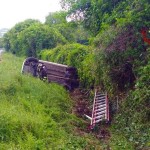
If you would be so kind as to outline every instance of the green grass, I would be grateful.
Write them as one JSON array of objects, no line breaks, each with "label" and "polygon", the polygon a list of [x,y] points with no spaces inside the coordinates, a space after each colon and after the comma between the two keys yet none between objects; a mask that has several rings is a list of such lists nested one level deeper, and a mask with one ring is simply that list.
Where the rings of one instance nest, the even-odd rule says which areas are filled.
[{"label": "green grass", "polygon": [[30,76],[25,76],[20,73],[23,60],[23,58],[19,58],[7,53],[3,53],[0,63],[0,149],[5,150],[9,149],[14,150],[55,150],[62,149],[60,150],[92,149],[100,149],[100,145],[99,141],[95,139],[92,135],[84,133],[82,136],[78,133],[76,129],[79,128],[81,129],[86,127],[81,119],[77,118],[72,112],[72,102],[66,90],[62,87],[56,84],[51,84],[45,83],[37,79]]},{"label": "green grass", "polygon": [[112,150],[134,150],[134,146],[129,142],[127,140],[124,136],[124,134],[123,136],[120,132],[120,134],[115,132],[112,132],[111,137],[109,142],[110,144],[110,148],[111,146]]}]

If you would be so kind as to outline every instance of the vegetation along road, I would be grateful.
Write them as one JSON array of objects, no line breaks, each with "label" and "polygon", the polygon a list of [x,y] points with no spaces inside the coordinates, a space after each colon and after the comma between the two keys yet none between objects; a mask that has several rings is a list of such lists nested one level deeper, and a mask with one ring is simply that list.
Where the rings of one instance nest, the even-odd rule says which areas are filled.
[{"label": "vegetation along road", "polygon": [[[63,11],[50,13],[45,19],[45,23],[32,19],[28,19],[18,23],[0,38],[0,47],[5,49],[1,57],[0,66],[0,149],[5,150],[9,149],[26,150],[110,150],[150,150],[150,44],[150,0],[104,0],[106,1],[98,0],[61,0]],[[27,57],[35,57],[39,59],[75,67],[77,70],[80,83],[79,87],[70,93],[58,84],[43,82],[39,79],[23,75],[20,72],[23,60]],[[99,89],[102,94],[107,92],[109,101],[110,113],[110,121],[106,123],[103,119],[98,123],[94,124],[93,129],[89,130],[90,121],[83,115],[85,114],[91,117],[92,107],[95,89]],[[65,19],[70,16],[71,22]],[[102,112],[97,112],[101,115]]]}]

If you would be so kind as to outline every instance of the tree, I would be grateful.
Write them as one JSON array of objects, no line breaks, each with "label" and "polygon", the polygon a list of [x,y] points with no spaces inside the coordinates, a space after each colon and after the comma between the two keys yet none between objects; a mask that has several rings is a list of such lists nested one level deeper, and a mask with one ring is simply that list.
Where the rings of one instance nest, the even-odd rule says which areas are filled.
[{"label": "tree", "polygon": [[40,50],[41,51],[43,49],[53,48],[59,44],[65,44],[67,41],[61,34],[58,30],[53,28],[53,27],[50,28],[49,26],[41,24],[40,22],[36,20],[29,19],[22,22],[21,22],[17,24],[9,31],[4,35],[4,46],[6,50],[18,55],[35,56],[37,56]]},{"label": "tree", "polygon": [[46,18],[45,24],[49,26],[57,29],[69,42],[71,42],[75,41],[74,37],[74,33],[77,27],[77,24],[74,22],[67,22],[66,18],[67,14],[66,12],[62,11],[58,12],[50,13],[49,14]]},{"label": "tree", "polygon": [[59,24],[67,23],[66,17],[67,15],[68,14],[64,11],[60,11],[58,12],[53,12],[49,13],[49,14],[46,18],[45,24],[50,25],[48,26],[53,26]]},{"label": "tree", "polygon": [[8,51],[12,52],[13,53],[17,53],[19,51],[19,47],[18,43],[19,45],[18,39],[18,35],[24,30],[30,26],[35,23],[41,23],[37,20],[28,19],[23,22],[21,22],[17,24],[12,28],[5,34],[3,39],[4,41],[4,48]]},{"label": "tree", "polygon": [[72,21],[68,21],[66,20],[67,16],[67,12],[61,11],[59,12],[49,13],[49,14],[46,18],[45,24],[58,30],[59,30],[60,33],[70,42],[74,42],[86,40],[87,42],[87,38],[89,37],[89,34],[84,30],[82,24],[81,26],[78,22]]},{"label": "tree", "polygon": [[10,51],[10,42],[9,33],[5,33],[7,34],[4,34],[3,39],[3,47],[4,47],[6,51]]},{"label": "tree", "polygon": [[33,25],[27,28],[20,33],[18,37],[19,44],[20,48],[19,46],[20,51],[17,53],[20,55],[32,56],[37,57],[39,53],[42,49],[50,49],[55,47],[59,44],[63,44],[67,43],[67,40],[63,37],[59,31],[46,25],[40,24],[36,23],[38,24],[33,24]]},{"label": "tree", "polygon": [[103,23],[103,18],[105,15],[106,14],[111,14],[111,12],[116,6],[120,1],[126,1],[124,0],[89,0],[61,0],[62,8],[67,9],[68,11],[68,15],[69,13],[71,18],[72,16],[72,19],[79,20],[81,20],[85,28],[91,31],[92,34],[95,35],[99,32],[101,25],[102,21]]}]

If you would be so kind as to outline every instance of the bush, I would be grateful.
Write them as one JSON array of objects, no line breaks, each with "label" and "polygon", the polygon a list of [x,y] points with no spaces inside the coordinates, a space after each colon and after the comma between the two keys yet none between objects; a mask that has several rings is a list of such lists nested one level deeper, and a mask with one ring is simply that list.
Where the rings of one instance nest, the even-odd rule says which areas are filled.
[{"label": "bush", "polygon": [[[120,132],[122,132],[131,143],[133,143],[137,150],[138,149],[146,148],[149,146],[150,132],[149,127],[149,123],[150,117],[149,119],[150,114],[149,107],[150,87],[149,85],[150,83],[150,76],[149,78],[150,70],[150,63],[148,60],[148,62],[145,66],[141,67],[140,68],[138,71],[138,79],[136,82],[135,86],[135,90],[130,92],[128,95],[128,96],[125,101],[121,104],[121,109],[120,107],[121,112],[117,115],[116,114],[114,128]],[[147,59],[149,60],[149,53]]]},{"label": "bush", "polygon": [[68,65],[77,68],[79,77],[80,79],[81,86],[88,87],[92,85],[94,80],[94,67],[93,63],[94,61],[94,57],[92,47],[87,46],[79,44],[67,44],[69,45],[59,46],[53,49],[49,50],[45,50],[41,52],[41,58],[49,61],[56,62],[62,64]]}]

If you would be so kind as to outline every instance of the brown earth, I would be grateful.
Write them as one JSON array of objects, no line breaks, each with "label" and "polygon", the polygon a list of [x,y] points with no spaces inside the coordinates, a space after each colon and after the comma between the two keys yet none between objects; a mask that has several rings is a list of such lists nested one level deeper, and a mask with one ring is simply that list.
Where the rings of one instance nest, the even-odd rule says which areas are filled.
[{"label": "brown earth", "polygon": [[[74,91],[70,93],[70,96],[74,103],[74,107],[73,108],[72,113],[76,114],[76,116],[83,119],[84,126],[86,126],[87,127],[83,129],[83,128],[78,127],[76,130],[77,133],[82,136],[83,135],[89,133],[93,134],[95,137],[95,138],[99,139],[103,142],[108,145],[108,141],[110,138],[110,133],[108,129],[109,126],[110,125],[103,122],[104,123],[100,123],[95,127],[96,128],[92,130],[88,127],[90,127],[90,120],[85,117],[85,114],[89,116],[91,116],[92,112],[92,104],[93,100],[91,101],[89,97],[90,97],[90,90],[88,91],[84,91],[81,89],[75,89]],[[94,97],[93,98],[94,100]]]}]

